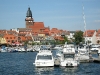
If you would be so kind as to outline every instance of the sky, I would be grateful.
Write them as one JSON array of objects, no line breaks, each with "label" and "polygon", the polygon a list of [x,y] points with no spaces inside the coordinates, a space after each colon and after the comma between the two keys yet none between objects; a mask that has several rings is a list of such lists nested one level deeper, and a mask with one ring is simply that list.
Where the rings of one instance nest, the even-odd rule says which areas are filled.
[{"label": "sky", "polygon": [[[55,28],[71,31],[79,30],[83,30],[84,32],[84,25],[83,12],[84,12],[86,25],[86,29],[89,30],[95,30],[100,29],[100,0],[0,0],[0,29],[4,29],[8,30],[14,28],[25,28],[25,21],[26,15],[28,8],[29,7],[30,7],[34,21],[35,22],[44,22],[45,27],[50,27],[50,29]],[[84,10],[83,9],[82,5],[83,7],[84,5]]]}]

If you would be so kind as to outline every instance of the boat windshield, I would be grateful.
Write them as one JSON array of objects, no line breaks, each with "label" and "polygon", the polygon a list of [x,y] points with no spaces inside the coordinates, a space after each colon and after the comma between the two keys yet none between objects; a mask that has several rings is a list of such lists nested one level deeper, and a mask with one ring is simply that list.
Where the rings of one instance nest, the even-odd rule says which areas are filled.
[{"label": "boat windshield", "polygon": [[74,58],[74,54],[64,54],[64,58]]},{"label": "boat windshield", "polygon": [[46,59],[47,60],[52,60],[52,56],[50,55],[38,55],[37,58],[37,60],[42,60]]}]

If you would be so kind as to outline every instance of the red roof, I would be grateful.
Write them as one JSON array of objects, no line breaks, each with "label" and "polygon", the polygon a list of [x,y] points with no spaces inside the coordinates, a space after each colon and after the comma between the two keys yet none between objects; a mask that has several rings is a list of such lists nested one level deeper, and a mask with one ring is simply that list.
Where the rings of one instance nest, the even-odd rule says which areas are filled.
[{"label": "red roof", "polygon": [[33,25],[34,28],[39,28],[37,29],[44,28],[44,23],[42,22],[34,22]]},{"label": "red roof", "polygon": [[83,36],[86,36],[87,34],[87,37],[92,37],[95,31],[96,30],[88,30],[84,32]]},{"label": "red roof", "polygon": [[32,28],[33,33],[34,32],[39,32],[41,30],[39,29],[44,29],[45,27],[44,28],[44,23],[42,22],[33,22],[33,25],[29,27]]}]

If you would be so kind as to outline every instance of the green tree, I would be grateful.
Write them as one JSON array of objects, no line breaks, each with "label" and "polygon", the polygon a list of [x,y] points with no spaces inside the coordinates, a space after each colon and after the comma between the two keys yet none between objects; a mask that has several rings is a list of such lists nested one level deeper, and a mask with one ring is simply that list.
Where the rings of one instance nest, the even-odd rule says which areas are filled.
[{"label": "green tree", "polygon": [[70,42],[66,36],[62,37],[64,38],[64,41],[61,43],[64,44],[65,44],[65,42],[69,43]]},{"label": "green tree", "polygon": [[77,31],[74,36],[75,40],[74,42],[78,45],[80,42],[83,42],[83,32],[81,31]]},{"label": "green tree", "polygon": [[28,41],[26,41],[25,40],[24,45],[27,45],[28,43]]}]

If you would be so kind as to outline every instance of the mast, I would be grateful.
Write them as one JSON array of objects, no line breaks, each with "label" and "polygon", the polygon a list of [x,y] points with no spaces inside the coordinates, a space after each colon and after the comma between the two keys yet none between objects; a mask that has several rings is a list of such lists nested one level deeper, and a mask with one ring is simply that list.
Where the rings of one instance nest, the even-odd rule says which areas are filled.
[{"label": "mast", "polygon": [[87,36],[86,25],[85,17],[84,10],[84,5],[83,8],[83,14],[84,26],[85,38],[85,44],[87,44]]}]

